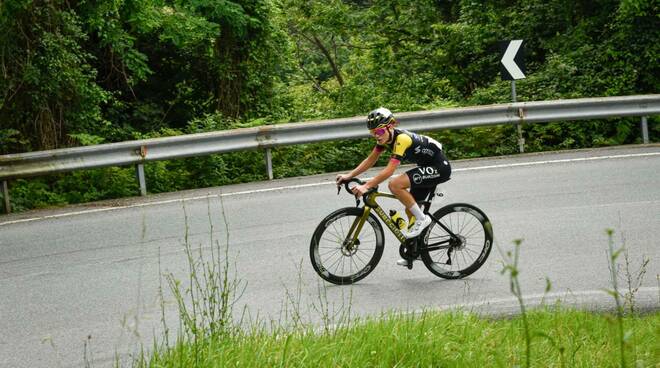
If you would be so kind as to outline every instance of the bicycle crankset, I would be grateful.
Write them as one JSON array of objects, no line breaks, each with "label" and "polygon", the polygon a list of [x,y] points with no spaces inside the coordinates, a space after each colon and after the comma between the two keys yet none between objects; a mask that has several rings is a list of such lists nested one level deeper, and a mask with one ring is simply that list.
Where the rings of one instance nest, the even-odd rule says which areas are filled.
[{"label": "bicycle crankset", "polygon": [[400,244],[399,250],[400,256],[408,261],[408,268],[412,270],[413,264],[413,260],[419,257],[419,254],[417,248],[417,238],[413,238],[415,239],[410,239],[405,242]]}]

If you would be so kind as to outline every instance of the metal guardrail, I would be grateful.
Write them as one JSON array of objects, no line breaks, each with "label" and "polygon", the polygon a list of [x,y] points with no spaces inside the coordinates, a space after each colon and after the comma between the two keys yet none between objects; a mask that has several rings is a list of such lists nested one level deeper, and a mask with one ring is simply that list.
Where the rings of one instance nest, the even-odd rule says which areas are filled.
[{"label": "metal guardrail", "polygon": [[[9,195],[7,187],[7,180],[69,171],[113,166],[136,165],[142,195],[146,194],[143,164],[148,162],[244,150],[265,149],[268,174],[272,180],[272,165],[270,159],[270,147],[291,145],[332,140],[365,138],[369,136],[364,124],[364,117],[349,118],[263,126],[250,128],[97,145],[0,156],[0,179],[3,183],[5,210],[9,213]],[[660,94],[615,97],[590,98],[566,100],[526,102],[484,106],[401,113],[395,115],[405,129],[419,132],[503,124],[513,124],[635,116],[643,116],[642,125],[644,143],[649,142],[645,116],[660,114]]]}]

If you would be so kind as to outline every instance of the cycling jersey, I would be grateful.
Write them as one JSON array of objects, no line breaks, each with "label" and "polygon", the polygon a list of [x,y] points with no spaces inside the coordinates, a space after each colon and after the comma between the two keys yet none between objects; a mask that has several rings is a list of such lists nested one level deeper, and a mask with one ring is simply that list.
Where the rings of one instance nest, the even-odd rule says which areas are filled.
[{"label": "cycling jersey", "polygon": [[442,151],[442,145],[432,138],[407,131],[398,129],[393,129],[393,138],[389,144],[385,145],[378,145],[374,148],[377,152],[381,152],[388,147],[392,152],[391,160],[404,161],[415,163],[418,166],[405,172],[410,182],[410,192],[417,202],[425,200],[435,188],[438,184],[443,183],[449,180],[451,175],[451,166],[445,157]]},{"label": "cycling jersey", "polygon": [[[432,138],[407,131],[408,130],[393,129],[393,138],[387,146],[392,152],[392,158],[401,161],[405,161],[417,164],[418,166],[439,165],[446,161],[445,157],[442,153],[442,145]],[[383,145],[378,145],[374,148],[380,153],[387,147]]]}]

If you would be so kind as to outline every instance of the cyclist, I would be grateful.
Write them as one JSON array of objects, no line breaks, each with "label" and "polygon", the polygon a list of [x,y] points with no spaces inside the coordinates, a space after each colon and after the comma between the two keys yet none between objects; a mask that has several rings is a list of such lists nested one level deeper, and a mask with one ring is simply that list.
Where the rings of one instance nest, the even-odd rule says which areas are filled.
[{"label": "cyclist", "polygon": [[[388,188],[404,206],[410,222],[415,221],[405,234],[408,239],[418,236],[432,221],[430,217],[425,215],[416,202],[425,200],[435,186],[450,179],[451,167],[442,150],[442,145],[432,138],[395,128],[398,123],[390,110],[381,107],[370,112],[367,118],[367,127],[372,135],[376,140],[376,145],[372,151],[358,166],[348,173],[338,175],[336,181],[338,186],[345,181],[359,175],[374,165],[382,153],[388,148],[392,153],[387,166],[365,184],[354,187],[353,192],[356,196],[361,196],[370,189],[378,185],[393,175],[403,160],[414,163],[418,166],[400,175],[394,176],[389,182]],[[406,266],[408,261],[399,260],[398,264]]]}]

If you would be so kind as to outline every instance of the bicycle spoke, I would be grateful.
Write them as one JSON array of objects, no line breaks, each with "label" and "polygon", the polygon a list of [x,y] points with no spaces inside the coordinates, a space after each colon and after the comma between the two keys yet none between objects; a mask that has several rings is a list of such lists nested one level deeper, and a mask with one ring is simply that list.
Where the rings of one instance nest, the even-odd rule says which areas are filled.
[{"label": "bicycle spoke", "polygon": [[339,233],[336,229],[334,225],[333,226],[333,231],[329,229],[328,230],[329,235],[331,235],[337,238],[337,242],[342,243],[344,242],[345,237],[343,233]]},{"label": "bicycle spoke", "polygon": [[466,245],[466,247],[465,248],[461,250],[461,252],[470,253],[473,255],[477,256],[481,253],[472,249]]},{"label": "bicycle spoke", "polygon": [[[364,265],[368,264],[368,262],[371,258],[371,256],[367,253],[363,251],[358,251],[355,255]],[[361,252],[364,253],[366,255],[367,259],[367,261],[365,261],[360,257],[359,253]]]},{"label": "bicycle spoke", "polygon": [[[361,251],[359,251],[355,253],[351,258],[355,263],[354,258],[361,262],[362,263],[367,263],[360,257],[359,252]],[[356,267],[357,269],[357,265],[356,263]]]},{"label": "bicycle spoke", "polygon": [[432,260],[436,263],[440,263],[441,259],[446,257],[447,256],[447,252],[446,251],[444,252],[439,252],[435,254],[432,258]]},{"label": "bicycle spoke", "polygon": [[[350,257],[351,259],[352,264],[355,265],[356,271],[356,272],[360,270],[360,268],[355,261],[354,257]],[[351,275],[353,274],[352,269],[351,267]]]},{"label": "bicycle spoke", "polygon": [[[466,252],[461,251],[459,252],[458,252],[460,257],[462,258],[463,262],[466,266],[470,264],[470,263],[466,257]],[[465,267],[460,267],[461,269]]]},{"label": "bicycle spoke", "polygon": [[339,248],[343,242],[343,239],[338,238],[336,239],[330,239],[323,237],[322,236],[321,240],[324,240],[330,243],[337,243],[338,245]]},{"label": "bicycle spoke", "polygon": [[[351,234],[346,234],[344,228],[342,219],[338,220],[340,221],[336,221],[339,222],[339,227],[340,225],[342,235],[344,234],[349,235]],[[347,218],[343,218],[347,220],[349,219]]]},{"label": "bicycle spoke", "polygon": [[468,236],[465,234],[468,234],[472,232],[475,227],[479,225],[479,223],[474,224],[474,219],[475,218],[471,217],[465,221],[463,227],[460,232],[463,236]]},{"label": "bicycle spoke", "polygon": [[483,248],[485,240],[485,238],[483,237],[479,237],[477,238],[474,237],[470,238],[466,238],[466,245],[470,245],[472,247],[479,249]]},{"label": "bicycle spoke", "polygon": [[326,246],[319,246],[318,249],[328,249],[334,251],[341,251],[341,247],[339,246],[332,246],[334,247]]},{"label": "bicycle spoke", "polygon": [[341,275],[345,275],[344,268],[345,270],[345,257],[342,257],[341,260]]},{"label": "bicycle spoke", "polygon": [[[339,253],[338,252],[339,256],[336,261],[335,261],[328,267],[325,268],[335,268],[342,259],[343,258],[343,254]],[[328,261],[330,261],[330,260],[335,257],[329,257]]]},{"label": "bicycle spoke", "polygon": [[329,254],[334,253],[338,253],[336,248],[331,250],[326,251],[323,253],[319,252],[319,256],[322,257],[323,257]]},{"label": "bicycle spoke", "polygon": [[341,231],[338,229],[337,228],[336,222],[332,222],[331,225],[333,230],[334,230],[333,234],[339,234],[340,236],[343,235],[343,231]]},{"label": "bicycle spoke", "polygon": [[468,213],[464,213],[463,216],[463,220],[464,220],[462,229],[461,230],[461,234],[467,233],[464,230],[466,229],[473,218],[472,214]]},{"label": "bicycle spoke", "polygon": [[331,260],[335,259],[337,256],[339,259],[344,255],[340,252],[342,251],[335,251],[331,253],[328,254],[330,254],[329,256],[325,258],[325,262],[322,263],[326,264],[330,264],[332,262],[336,262]]},{"label": "bicycle spoke", "polygon": [[[470,237],[476,232],[482,232],[479,230],[483,230],[482,225],[479,221],[475,221],[477,222],[466,232],[468,234],[464,235],[466,238]],[[472,230],[475,229],[474,231]]]}]

